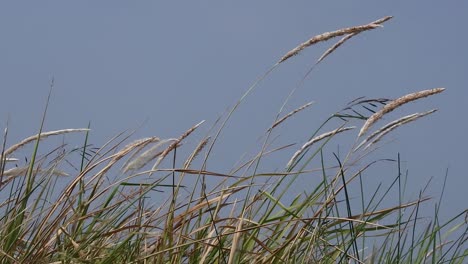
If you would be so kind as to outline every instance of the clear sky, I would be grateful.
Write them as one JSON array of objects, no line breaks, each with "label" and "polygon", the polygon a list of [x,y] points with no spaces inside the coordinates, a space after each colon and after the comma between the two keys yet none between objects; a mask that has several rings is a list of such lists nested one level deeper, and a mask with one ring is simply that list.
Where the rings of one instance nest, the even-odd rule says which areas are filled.
[{"label": "clear sky", "polygon": [[[448,88],[444,93],[407,106],[395,116],[439,108],[437,113],[401,128],[390,136],[380,152],[386,157],[394,159],[399,151],[409,174],[410,192],[414,198],[429,179],[433,177],[430,194],[438,195],[447,167],[449,174],[444,213],[457,212],[466,208],[468,179],[466,173],[468,141],[466,136],[468,129],[466,104],[468,100],[468,37],[466,33],[468,1],[306,1],[158,1],[2,1],[0,5],[0,95],[0,127],[9,126],[9,143],[16,142],[37,132],[51,77],[56,78],[45,130],[85,127],[92,121],[92,143],[99,145],[119,132],[144,124],[135,136],[176,137],[201,120],[207,120],[201,130],[190,139],[193,143],[201,139],[218,117],[234,104],[253,82],[290,49],[314,35],[344,27],[368,23],[389,14],[395,17],[382,28],[362,34],[348,42],[319,66],[300,88],[288,104],[287,112],[311,100],[316,102],[312,107],[292,120],[277,135],[280,143],[304,143],[328,116],[344,107],[346,103],[360,96],[393,98],[415,91],[439,87]],[[271,123],[284,99],[318,57],[332,42],[309,49],[284,64],[259,86],[235,114],[215,151],[218,169],[230,170],[244,153],[252,154],[261,143],[259,139]],[[296,148],[285,151],[281,160],[285,162]],[[285,165],[271,162],[271,170],[280,169]],[[394,167],[388,166],[389,174],[394,175]],[[386,175],[375,175],[377,181],[382,179]]]}]

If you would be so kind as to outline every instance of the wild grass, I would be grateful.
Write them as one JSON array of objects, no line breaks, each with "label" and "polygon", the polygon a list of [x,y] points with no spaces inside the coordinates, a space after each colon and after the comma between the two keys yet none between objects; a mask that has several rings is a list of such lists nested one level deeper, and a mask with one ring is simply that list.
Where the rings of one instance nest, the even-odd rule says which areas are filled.
[{"label": "wild grass", "polygon": [[[405,176],[401,171],[401,159],[369,160],[380,139],[398,127],[435,112],[435,110],[407,115],[385,125],[368,136],[364,136],[384,115],[406,103],[441,92],[441,88],[412,93],[394,100],[379,98],[372,99],[358,98],[343,109],[319,122],[316,130],[295,153],[289,145],[271,148],[271,133],[287,125],[287,121],[311,105],[306,104],[281,117],[283,106],[266,134],[260,152],[234,170],[218,172],[207,170],[207,161],[211,158],[212,150],[233,113],[250,92],[281,63],[318,42],[345,36],[322,55],[318,64],[344,43],[359,33],[379,27],[392,17],[385,17],[368,24],[320,34],[292,50],[250,87],[219,125],[213,135],[206,135],[192,150],[185,147],[184,142],[203,122],[194,125],[179,137],[164,139],[153,136],[128,142],[133,133],[119,134],[100,147],[94,147],[89,141],[90,127],[43,132],[47,108],[37,134],[9,147],[7,129],[4,133],[0,163],[0,211],[0,263],[466,263],[467,211],[457,212],[443,223],[439,214],[442,196],[435,204],[422,191],[416,199],[405,200]],[[41,140],[66,133],[81,133],[84,139],[81,147],[69,149],[63,144],[44,154]],[[396,175],[389,185],[382,184],[371,190],[364,184],[366,177],[377,177],[369,171],[385,162],[393,163]],[[342,134],[355,133],[350,123],[361,127],[344,158],[336,154],[327,157],[330,144]],[[290,153],[294,153],[276,168],[264,168],[261,162],[274,152]],[[34,143],[33,152],[24,166],[14,167],[19,161],[14,156],[21,147]],[[298,190],[295,184],[305,175],[320,179],[312,189]],[[424,203],[434,207],[434,216],[420,216]],[[337,121],[342,124],[328,133],[321,130],[326,126]],[[386,205],[392,192],[398,192],[398,197],[392,205]],[[67,165],[75,170],[61,171]]]}]

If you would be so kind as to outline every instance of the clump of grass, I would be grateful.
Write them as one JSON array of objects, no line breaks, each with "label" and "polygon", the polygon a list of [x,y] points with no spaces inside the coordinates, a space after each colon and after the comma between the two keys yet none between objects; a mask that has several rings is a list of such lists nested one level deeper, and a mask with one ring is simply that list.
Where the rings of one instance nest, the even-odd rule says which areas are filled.
[{"label": "clump of grass", "polygon": [[[444,91],[440,88],[418,92],[392,100],[383,98],[369,99],[359,98],[318,125],[310,139],[289,158],[285,168],[264,168],[261,162],[274,152],[288,152],[292,143],[272,149],[269,135],[286,124],[287,120],[312,104],[306,104],[279,118],[281,111],[268,130],[261,151],[251,159],[230,172],[210,171],[207,165],[212,150],[230,117],[242,101],[259,82],[257,81],[242,97],[220,124],[215,134],[203,137],[194,149],[188,149],[183,143],[203,122],[194,125],[179,137],[164,139],[152,136],[127,143],[133,133],[117,135],[101,147],[96,148],[89,144],[89,128],[42,132],[42,121],[39,133],[7,148],[7,132],[4,137],[0,163],[1,216],[0,221],[0,263],[346,263],[417,263],[436,262],[463,263],[466,259],[467,210],[457,213],[444,223],[438,214],[441,200],[435,206],[435,214],[429,222],[419,214],[422,206],[430,201],[422,192],[413,200],[404,199],[400,158],[367,162],[363,157],[369,156],[380,139],[398,127],[435,112],[434,110],[404,116],[383,126],[364,139],[365,132],[386,114],[402,105]],[[345,36],[323,54],[317,64],[355,35],[378,27],[392,17],[386,17],[365,25],[347,28],[318,35],[287,53],[279,62],[283,62],[313,44],[340,36]],[[39,140],[66,133],[85,133],[82,147],[69,150],[62,145],[42,155]],[[327,156],[328,146],[339,133],[353,133],[349,122],[365,122],[344,159],[335,154]],[[392,184],[377,186],[374,190],[364,187],[365,177],[375,177],[368,169],[391,161],[397,172]],[[12,162],[20,162],[12,157],[21,146],[35,143],[32,159],[18,168],[11,167]],[[319,180],[311,190],[298,190],[294,185],[303,174]],[[390,206],[382,204],[393,190],[398,192],[398,202]],[[322,132],[322,128],[333,120],[342,124],[329,132]]]}]

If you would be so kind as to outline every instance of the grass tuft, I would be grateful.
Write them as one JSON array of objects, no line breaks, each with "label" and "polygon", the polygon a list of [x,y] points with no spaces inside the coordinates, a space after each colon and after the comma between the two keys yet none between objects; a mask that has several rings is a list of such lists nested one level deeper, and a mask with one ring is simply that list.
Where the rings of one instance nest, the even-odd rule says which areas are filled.
[{"label": "grass tuft", "polygon": [[[416,198],[406,199],[406,179],[413,176],[402,172],[400,154],[395,158],[372,159],[373,149],[389,132],[425,116],[432,114],[435,110],[403,116],[385,125],[365,138],[365,133],[386,114],[409,102],[442,92],[443,88],[421,91],[392,100],[381,98],[357,98],[342,109],[318,122],[315,131],[304,133],[309,139],[280,166],[272,168],[265,165],[271,154],[279,152],[285,157],[294,143],[273,147],[272,133],[285,125],[287,119],[313,104],[307,103],[284,115],[282,111],[297,87],[288,94],[271,126],[265,133],[260,151],[248,160],[230,171],[215,171],[208,168],[213,149],[230,118],[243,101],[277,66],[313,44],[340,36],[344,37],[327,50],[301,80],[299,87],[317,65],[348,40],[359,33],[379,27],[392,17],[385,17],[368,24],[320,34],[291,50],[249,88],[219,124],[215,133],[206,135],[193,148],[183,143],[197,131],[203,121],[191,127],[180,136],[164,139],[155,136],[131,141],[132,132],[118,134],[98,148],[91,143],[91,127],[43,132],[46,108],[38,134],[7,147],[8,129],[5,129],[0,162],[0,263],[429,263],[465,263],[468,255],[466,244],[468,211],[456,212],[446,221],[440,214],[442,195],[433,205],[424,187]],[[47,139],[77,132],[85,132],[82,146],[70,149],[65,144],[48,150]],[[352,122],[363,123],[350,147],[334,154],[336,136],[343,132],[354,133]],[[383,181],[375,187],[365,184],[369,177],[375,178],[388,169],[387,164],[394,166],[395,172],[389,184]],[[20,148],[35,141],[31,160],[23,163],[13,157]],[[423,215],[425,205],[434,208],[432,216]],[[313,185],[302,188],[304,177]],[[326,133],[321,130],[335,124],[335,128]],[[399,199],[391,199],[396,192]]]}]

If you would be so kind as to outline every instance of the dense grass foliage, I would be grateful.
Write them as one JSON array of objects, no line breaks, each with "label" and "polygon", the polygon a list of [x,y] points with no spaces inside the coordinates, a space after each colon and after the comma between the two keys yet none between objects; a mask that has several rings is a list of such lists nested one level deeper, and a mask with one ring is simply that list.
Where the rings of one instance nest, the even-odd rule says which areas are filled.
[{"label": "dense grass foliage", "polygon": [[[256,86],[284,62],[316,43],[343,37],[319,58],[316,65],[354,36],[378,28],[392,17],[386,17],[367,24],[320,34],[294,48],[252,85],[223,119],[191,149],[184,143],[204,122],[197,123],[180,136],[166,139],[151,137],[132,140],[132,132],[119,134],[98,148],[89,142],[89,127],[45,132],[43,126],[47,113],[46,107],[38,134],[15,144],[8,144],[8,129],[4,133],[0,164],[0,255],[1,263],[466,263],[467,211],[455,212],[451,218],[443,222],[439,219],[440,200],[428,198],[422,191],[415,200],[405,200],[406,175],[401,170],[399,156],[386,159],[372,159],[373,152],[386,135],[401,126],[434,113],[436,109],[407,115],[383,125],[377,126],[385,115],[405,104],[444,92],[443,87],[406,94],[396,99],[372,98],[358,98],[317,125],[317,129],[302,146],[290,145],[271,147],[273,132],[287,128],[287,121],[308,108],[310,103],[300,106],[289,113],[283,113],[284,107],[293,94],[293,90],[262,139],[260,151],[236,169],[229,171],[209,171],[206,165],[231,116]],[[392,163],[395,170],[391,183],[370,189],[365,184],[370,168],[379,170],[382,163]],[[51,147],[45,143],[49,138],[71,133],[82,133],[81,147],[70,148],[65,144]],[[329,151],[335,139],[345,134],[353,139],[344,156]],[[294,153],[275,168],[265,168],[261,161],[272,153]],[[297,189],[298,177],[312,174],[317,181],[312,189]],[[16,159],[15,154],[26,145],[33,145],[31,156],[24,164]],[[422,205],[433,206],[434,215],[420,215]],[[387,200],[391,192],[399,197],[389,206]],[[331,124],[339,124],[334,130],[322,131]]]}]

